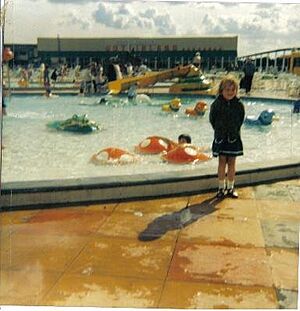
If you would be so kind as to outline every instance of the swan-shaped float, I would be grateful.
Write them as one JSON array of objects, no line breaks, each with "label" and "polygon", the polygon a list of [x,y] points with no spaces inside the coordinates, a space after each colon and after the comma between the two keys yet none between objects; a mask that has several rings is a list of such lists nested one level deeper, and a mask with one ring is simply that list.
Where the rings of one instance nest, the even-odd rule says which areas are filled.
[{"label": "swan-shaped float", "polygon": [[190,144],[179,144],[174,148],[167,152],[166,151],[161,154],[161,156],[162,160],[169,163],[178,164],[186,164],[190,163],[194,164],[200,162],[206,161],[211,159],[211,157],[201,152],[198,147],[194,146]]},{"label": "swan-shaped float", "polygon": [[122,149],[113,147],[109,147],[101,150],[92,156],[90,160],[93,163],[97,165],[110,164],[126,164],[133,163],[137,161],[138,161],[138,156],[127,151]]},{"label": "swan-shaped float", "polygon": [[262,126],[270,125],[273,121],[274,120],[279,119],[275,116],[275,112],[271,109],[267,109],[269,110],[263,110],[258,117],[254,116],[247,116],[245,120],[245,124],[250,125],[264,125]]},{"label": "swan-shaped float", "polygon": [[164,151],[168,151],[175,147],[178,144],[167,138],[159,136],[149,136],[141,142],[136,146],[135,147],[135,152],[142,154],[158,154]]},{"label": "swan-shaped float", "polygon": [[89,133],[101,129],[99,125],[94,121],[92,121],[88,119],[86,114],[84,115],[79,115],[75,114],[72,116],[73,117],[66,120],[60,121],[55,121],[48,123],[48,127],[54,128],[58,130],[82,133]]}]

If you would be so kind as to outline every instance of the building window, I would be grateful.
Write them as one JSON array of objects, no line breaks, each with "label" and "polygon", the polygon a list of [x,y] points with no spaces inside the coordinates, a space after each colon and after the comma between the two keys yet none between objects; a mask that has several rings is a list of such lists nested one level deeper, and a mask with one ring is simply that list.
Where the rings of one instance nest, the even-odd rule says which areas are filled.
[{"label": "building window", "polygon": [[111,46],[109,45],[105,47],[106,51],[111,51]]},{"label": "building window", "polygon": [[157,51],[161,51],[161,45],[157,45]]},{"label": "building window", "polygon": [[177,45],[173,45],[173,51],[177,51]]},{"label": "building window", "polygon": [[169,51],[169,45],[165,45],[165,51]]},{"label": "building window", "polygon": [[118,46],[116,45],[113,46],[113,51],[118,51]]},{"label": "building window", "polygon": [[142,45],[142,51],[146,51],[146,46],[144,45]]}]

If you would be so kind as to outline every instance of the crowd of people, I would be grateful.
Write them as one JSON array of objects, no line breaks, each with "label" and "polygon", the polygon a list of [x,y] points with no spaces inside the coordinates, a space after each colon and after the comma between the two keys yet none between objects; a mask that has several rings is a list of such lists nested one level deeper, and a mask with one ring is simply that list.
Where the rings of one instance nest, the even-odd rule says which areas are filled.
[{"label": "crowd of people", "polygon": [[[106,93],[107,89],[106,86],[108,82],[127,77],[142,75],[151,70],[147,64],[147,60],[140,59],[134,63],[130,62],[124,63],[117,56],[111,58],[104,63],[97,61],[92,62],[84,67],[77,65],[72,67],[65,64],[58,65],[54,67],[50,67],[48,64],[42,63],[38,69],[39,70],[34,69],[32,65],[21,67],[18,75],[19,79],[18,83],[20,87],[28,87],[31,82],[36,78],[35,74],[38,70],[38,75],[37,79],[40,85],[44,86],[46,96],[51,96],[51,91],[55,88],[57,83],[71,82],[80,87],[80,94]],[[240,82],[240,88],[245,90],[246,94],[251,93],[252,82],[256,69],[254,63],[248,57],[243,66],[239,69],[243,71],[244,76]],[[199,52],[196,52],[192,60],[192,64],[201,70],[202,62],[202,58]]]},{"label": "crowd of people", "polygon": [[[72,82],[79,84],[80,94],[87,95],[97,93],[107,93],[107,83],[114,80],[121,79],[125,76],[128,77],[144,74],[146,72],[151,71],[143,61],[139,66],[133,66],[130,62],[125,65],[119,63],[118,58],[111,58],[108,64],[104,67],[101,62],[92,62],[87,66],[83,68],[77,64],[73,71],[73,78]],[[44,86],[46,95],[47,97],[51,93],[51,89],[54,88],[57,82],[63,82],[65,77],[67,77],[69,73],[69,68],[65,65],[59,70],[55,67],[50,74],[49,65],[42,64],[39,69],[40,73],[41,81],[40,83]]]}]

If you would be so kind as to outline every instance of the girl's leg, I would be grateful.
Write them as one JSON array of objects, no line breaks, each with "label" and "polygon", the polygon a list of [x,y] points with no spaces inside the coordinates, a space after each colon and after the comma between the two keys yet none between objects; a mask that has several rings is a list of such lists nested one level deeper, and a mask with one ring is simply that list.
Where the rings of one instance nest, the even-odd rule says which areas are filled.
[{"label": "girl's leg", "polygon": [[218,186],[218,190],[217,197],[221,198],[222,197],[223,197],[225,193],[225,189],[226,183],[225,184],[226,169],[227,157],[222,155],[219,156],[218,174],[218,181],[219,185]]},{"label": "girl's leg", "polygon": [[228,169],[227,176],[228,180],[227,185],[227,190],[228,188],[227,195],[228,195],[233,198],[237,198],[238,196],[237,192],[234,189],[234,185],[236,169],[236,158],[234,157],[228,157],[227,163],[228,165]]},{"label": "girl's leg", "polygon": [[218,179],[221,180],[225,180],[226,173],[225,172],[227,160],[227,157],[222,155],[219,156],[218,174]]},{"label": "girl's leg", "polygon": [[228,166],[227,177],[229,181],[234,181],[235,177],[236,169],[235,170],[236,164],[236,158],[234,157],[227,157],[227,162]]}]

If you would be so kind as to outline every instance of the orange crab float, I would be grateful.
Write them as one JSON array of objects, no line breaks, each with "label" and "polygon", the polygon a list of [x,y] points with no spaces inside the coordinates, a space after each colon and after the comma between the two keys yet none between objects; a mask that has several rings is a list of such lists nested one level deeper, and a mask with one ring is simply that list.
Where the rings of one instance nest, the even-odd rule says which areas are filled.
[{"label": "orange crab float", "polygon": [[196,107],[192,108],[187,108],[185,112],[187,115],[192,116],[204,116],[204,115],[207,110],[207,106],[206,102],[200,101],[194,106]]},{"label": "orange crab float", "polygon": [[211,157],[199,151],[199,148],[189,144],[181,144],[179,145],[168,152],[164,152],[161,156],[164,161],[175,164],[186,164],[191,163],[195,164],[195,163],[209,160]]},{"label": "orange crab float", "polygon": [[162,110],[166,112],[178,112],[182,104],[181,105],[181,100],[179,98],[175,98],[171,100],[168,104],[164,104],[162,107]]},{"label": "orange crab float", "polygon": [[125,150],[120,149],[118,148],[110,147],[101,150],[97,153],[92,156],[90,160],[93,163],[97,165],[106,164],[126,164],[135,162],[139,159],[138,158],[137,156]]},{"label": "orange crab float", "polygon": [[3,53],[3,60],[5,61],[9,61],[13,59],[14,58],[14,54],[9,47],[5,47],[7,48],[4,48]]},{"label": "orange crab float", "polygon": [[149,136],[136,146],[135,147],[135,152],[143,154],[158,154],[164,151],[168,151],[177,146],[177,143],[176,143],[169,139],[164,137],[156,136]]}]

